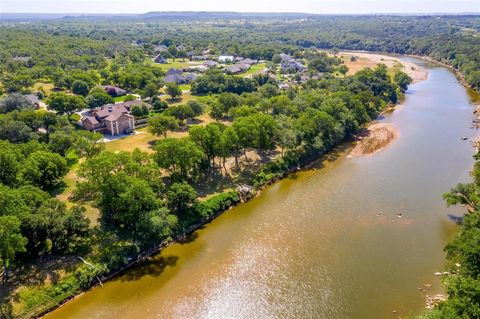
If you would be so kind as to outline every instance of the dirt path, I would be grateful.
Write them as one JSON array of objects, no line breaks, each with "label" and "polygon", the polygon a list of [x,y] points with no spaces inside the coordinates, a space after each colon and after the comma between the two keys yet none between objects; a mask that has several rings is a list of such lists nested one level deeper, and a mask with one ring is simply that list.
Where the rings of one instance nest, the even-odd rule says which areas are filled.
[{"label": "dirt path", "polygon": [[359,135],[357,144],[355,146],[348,156],[349,157],[362,157],[372,155],[377,153],[385,149],[393,143],[399,136],[398,131],[393,124],[387,123],[378,123],[372,125],[366,130],[364,134]]}]

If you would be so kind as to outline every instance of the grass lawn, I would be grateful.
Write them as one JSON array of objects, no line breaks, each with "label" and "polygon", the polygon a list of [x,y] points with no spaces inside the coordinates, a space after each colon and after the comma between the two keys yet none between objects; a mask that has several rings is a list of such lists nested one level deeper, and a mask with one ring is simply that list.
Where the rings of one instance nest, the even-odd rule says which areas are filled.
[{"label": "grass lawn", "polygon": [[[78,182],[78,177],[76,173],[80,166],[80,162],[71,167],[67,174],[64,178],[63,183],[64,183],[63,188],[57,189],[54,193],[57,199],[62,201],[66,203],[67,207],[70,207],[76,204],[70,200],[70,198],[76,186],[77,180]],[[90,221],[92,226],[97,225],[100,214],[99,210],[95,208],[88,204],[82,204],[86,209],[86,216]]]},{"label": "grass lawn", "polygon": [[162,101],[166,101],[169,105],[174,106],[172,105],[184,104],[191,100],[193,100],[197,99],[197,97],[192,95],[191,92],[184,92],[179,98],[175,99],[171,99],[170,96],[164,95],[161,98]]},{"label": "grass lawn", "polygon": [[113,98],[115,103],[119,102],[123,102],[125,100],[126,96],[127,95],[122,95],[124,96],[118,96]]},{"label": "grass lawn", "polygon": [[173,59],[168,59],[168,63],[163,64],[157,63],[153,63],[153,66],[166,70],[170,69],[171,68],[177,68],[175,69],[185,68],[190,66],[201,65],[201,63],[194,62],[192,63],[187,59],[186,58],[184,62],[183,59],[176,59],[174,62]]},{"label": "grass lawn", "polygon": [[41,82],[35,82],[33,86],[33,90],[40,90],[41,87],[46,94],[47,95],[51,94],[53,89],[54,89],[54,85],[53,83]]},{"label": "grass lawn", "polygon": [[244,75],[255,74],[261,71],[266,68],[266,63],[259,63],[261,64],[256,64],[251,66],[251,68],[244,73],[243,73]]},{"label": "grass lawn", "polygon": [[191,89],[191,85],[189,84],[182,84],[178,86],[180,87],[179,88],[183,91],[189,90],[188,91]]}]

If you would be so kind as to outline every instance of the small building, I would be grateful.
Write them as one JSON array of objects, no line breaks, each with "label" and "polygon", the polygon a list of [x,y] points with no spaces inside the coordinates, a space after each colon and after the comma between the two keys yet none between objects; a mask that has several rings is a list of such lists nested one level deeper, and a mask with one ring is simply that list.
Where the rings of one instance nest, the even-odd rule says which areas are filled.
[{"label": "small building", "polygon": [[233,63],[234,61],[234,56],[233,56],[222,55],[218,57],[218,62],[223,63]]},{"label": "small building", "polygon": [[186,49],[184,45],[180,44],[181,45],[177,45],[176,47],[178,51],[185,51],[185,49]]}]

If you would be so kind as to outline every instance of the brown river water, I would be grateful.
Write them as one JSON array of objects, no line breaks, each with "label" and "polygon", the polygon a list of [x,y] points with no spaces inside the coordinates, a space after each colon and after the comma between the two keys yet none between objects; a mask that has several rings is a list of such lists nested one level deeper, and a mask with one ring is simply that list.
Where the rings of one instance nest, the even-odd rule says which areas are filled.
[{"label": "brown river water", "polygon": [[411,85],[401,106],[378,121],[396,125],[400,138],[386,150],[369,157],[346,158],[350,147],[345,146],[326,160],[270,186],[258,198],[234,208],[193,234],[188,242],[173,244],[149,261],[130,270],[111,281],[84,294],[48,315],[48,319],[208,318],[397,318],[420,312],[425,306],[425,296],[418,288],[430,283],[429,295],[442,292],[439,280],[433,273],[443,270],[444,258],[443,247],[458,228],[448,219],[447,214],[461,214],[464,210],[460,207],[446,208],[441,195],[457,183],[470,180],[469,171],[472,166],[474,150],[469,141],[461,141],[462,136],[473,137],[476,131],[469,129],[472,118],[471,96],[448,69],[404,56],[405,61],[415,62],[429,69],[428,80]]}]

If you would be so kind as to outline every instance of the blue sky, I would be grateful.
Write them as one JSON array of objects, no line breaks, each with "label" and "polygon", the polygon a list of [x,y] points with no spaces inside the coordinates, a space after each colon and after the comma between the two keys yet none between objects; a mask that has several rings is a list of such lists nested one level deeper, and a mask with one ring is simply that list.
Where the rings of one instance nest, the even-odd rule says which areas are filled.
[{"label": "blue sky", "polygon": [[181,0],[177,1],[169,0],[0,0],[0,12],[33,13],[141,13],[151,11],[228,11],[251,12],[293,12],[324,13],[328,14],[335,13],[429,13],[480,12],[480,0],[369,0],[365,1],[361,0]]}]

